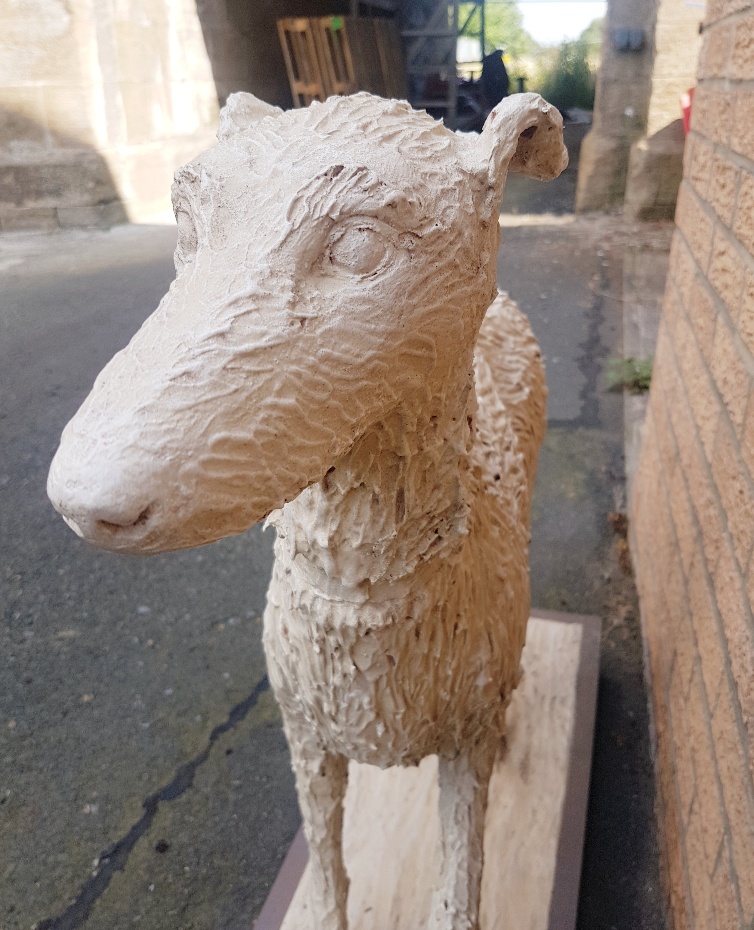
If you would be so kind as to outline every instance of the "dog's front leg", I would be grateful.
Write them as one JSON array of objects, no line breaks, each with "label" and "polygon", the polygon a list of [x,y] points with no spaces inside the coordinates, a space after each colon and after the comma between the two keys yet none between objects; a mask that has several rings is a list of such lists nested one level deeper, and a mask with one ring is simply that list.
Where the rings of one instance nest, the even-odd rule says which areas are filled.
[{"label": "dog's front leg", "polygon": [[309,846],[310,866],[309,903],[311,913],[310,925],[317,930],[347,930],[347,917],[346,908],[349,883],[343,860],[342,847],[343,803],[347,785],[348,760],[342,756],[325,752],[306,740],[298,742],[289,730],[289,738],[298,796]]},{"label": "dog's front leg", "polygon": [[496,746],[477,747],[470,753],[465,753],[452,760],[439,758],[441,868],[440,881],[434,892],[430,922],[430,930],[479,930],[479,907],[483,858],[484,823],[487,804],[488,786],[494,763]]}]

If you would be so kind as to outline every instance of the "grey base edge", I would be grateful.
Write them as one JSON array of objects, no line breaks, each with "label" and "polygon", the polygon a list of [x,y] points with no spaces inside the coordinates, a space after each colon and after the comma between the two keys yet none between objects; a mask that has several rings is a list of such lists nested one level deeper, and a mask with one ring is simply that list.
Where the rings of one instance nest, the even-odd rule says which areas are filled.
[{"label": "grey base edge", "polygon": [[[590,780],[599,673],[601,623],[597,616],[569,614],[536,609],[530,614],[533,618],[566,623],[576,623],[583,626],[579,666],[576,683],[576,708],[568,774],[556,858],[555,874],[547,930],[575,930]],[[308,860],[308,847],[301,827],[291,845],[258,918],[254,924],[254,930],[279,930],[298,886]]]}]

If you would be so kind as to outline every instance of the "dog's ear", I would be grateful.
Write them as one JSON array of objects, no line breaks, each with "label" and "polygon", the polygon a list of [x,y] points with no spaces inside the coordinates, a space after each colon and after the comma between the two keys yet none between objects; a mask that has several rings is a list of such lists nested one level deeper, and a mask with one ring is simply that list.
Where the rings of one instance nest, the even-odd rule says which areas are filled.
[{"label": "dog's ear", "polygon": [[555,179],[568,165],[568,154],[563,142],[563,121],[560,112],[536,93],[514,95],[504,99],[490,112],[480,136],[472,143],[475,172],[486,178],[487,186],[499,203],[509,170],[543,181]]},{"label": "dog's ear", "polygon": [[220,123],[217,135],[218,141],[225,141],[252,127],[266,117],[279,115],[283,111],[278,107],[271,105],[249,93],[243,92],[237,92],[230,95],[220,113]]}]

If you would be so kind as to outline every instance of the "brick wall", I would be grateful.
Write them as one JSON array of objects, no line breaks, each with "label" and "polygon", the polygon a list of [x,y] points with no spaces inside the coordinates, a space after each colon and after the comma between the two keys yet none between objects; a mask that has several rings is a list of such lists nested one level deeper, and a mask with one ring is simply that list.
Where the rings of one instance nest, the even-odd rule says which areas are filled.
[{"label": "brick wall", "polygon": [[754,228],[754,3],[749,0],[708,0],[692,124],[685,151],[684,170],[646,424],[632,501],[632,544],[642,605],[656,734],[659,815],[663,834],[668,897],[675,928],[751,928],[754,924],[754,589]]}]

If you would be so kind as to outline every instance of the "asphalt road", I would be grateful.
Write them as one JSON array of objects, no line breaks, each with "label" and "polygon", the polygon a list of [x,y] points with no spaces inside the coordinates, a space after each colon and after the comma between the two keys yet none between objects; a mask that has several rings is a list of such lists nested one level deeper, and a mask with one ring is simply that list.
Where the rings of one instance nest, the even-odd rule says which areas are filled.
[{"label": "asphalt road", "polygon": [[[142,560],[93,551],[74,536],[47,503],[44,480],[62,428],[85,395],[100,368],[152,311],[172,278],[173,230],[159,227],[121,227],[110,231],[10,237],[0,243],[0,889],[0,930],[112,930],[137,925],[146,930],[249,930],[299,822],[284,737],[265,677],[260,618],[270,569],[272,538],[258,529],[203,549]],[[550,388],[550,427],[540,461],[532,544],[533,602],[540,607],[600,614],[605,626],[598,726],[579,927],[635,930],[662,926],[652,807],[653,792],[637,613],[631,580],[622,572],[607,514],[623,504],[622,399],[605,391],[604,362],[621,350],[623,235],[615,220],[547,220],[538,225],[508,218],[500,267],[501,282],[529,313],[546,355]]]}]

